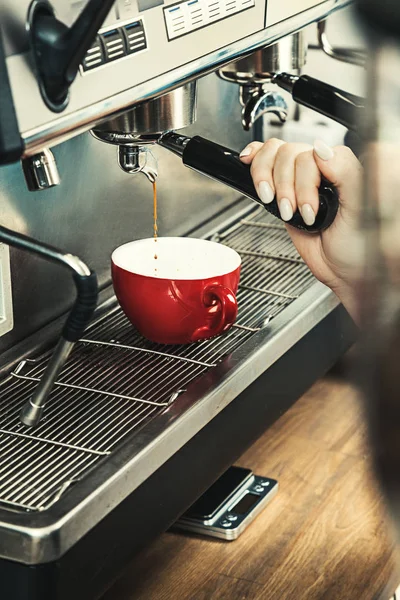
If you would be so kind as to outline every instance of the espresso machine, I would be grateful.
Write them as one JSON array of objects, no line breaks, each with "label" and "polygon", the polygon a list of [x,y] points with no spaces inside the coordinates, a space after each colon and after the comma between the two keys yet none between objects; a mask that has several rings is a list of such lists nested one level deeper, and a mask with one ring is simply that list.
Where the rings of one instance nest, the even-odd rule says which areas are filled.
[{"label": "espresso machine", "polygon": [[[24,1],[0,0],[0,571],[3,594],[7,600],[97,599],[142,547],[167,528],[320,376],[327,371],[355,339],[355,326],[332,292],[314,279],[292,245],[275,203],[263,206],[237,153],[253,138],[254,128],[271,115],[284,129],[294,110],[293,98],[320,118],[337,124],[338,137],[355,126],[364,105],[356,90],[342,90],[303,73],[311,55],[323,51],[309,48],[306,33],[349,4],[348,0],[148,0]],[[189,346],[161,346],[141,339],[119,309],[111,285],[110,254],[119,244],[152,235],[152,187],[155,180],[159,190],[159,234],[204,237],[231,246],[241,254],[243,267],[238,295],[239,318],[226,335]],[[320,188],[321,220],[315,224],[315,232],[332,223],[337,209],[337,191],[326,181]],[[341,49],[348,62],[359,70],[362,52]],[[307,229],[298,214],[291,225]]]}]

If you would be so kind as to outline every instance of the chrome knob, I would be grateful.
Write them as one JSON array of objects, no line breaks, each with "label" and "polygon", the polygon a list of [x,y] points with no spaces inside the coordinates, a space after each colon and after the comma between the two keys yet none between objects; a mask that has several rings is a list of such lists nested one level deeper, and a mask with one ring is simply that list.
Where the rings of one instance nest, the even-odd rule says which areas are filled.
[{"label": "chrome knob", "polygon": [[33,156],[22,159],[21,163],[27,186],[30,191],[38,191],[50,188],[60,184],[60,178],[54,156],[49,149],[45,149],[41,152]]}]

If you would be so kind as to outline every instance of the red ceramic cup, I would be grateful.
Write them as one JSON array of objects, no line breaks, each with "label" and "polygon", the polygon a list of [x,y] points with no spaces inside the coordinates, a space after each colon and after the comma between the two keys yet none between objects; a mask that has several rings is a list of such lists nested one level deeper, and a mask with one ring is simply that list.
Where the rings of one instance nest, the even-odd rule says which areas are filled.
[{"label": "red ceramic cup", "polygon": [[115,293],[123,310],[131,322],[143,336],[152,341],[165,344],[184,344],[210,338],[228,330],[235,321],[237,314],[236,294],[239,282],[241,258],[234,250],[220,244],[201,239],[162,237],[157,240],[149,239],[140,240],[128,243],[115,250],[112,255],[112,274]]}]

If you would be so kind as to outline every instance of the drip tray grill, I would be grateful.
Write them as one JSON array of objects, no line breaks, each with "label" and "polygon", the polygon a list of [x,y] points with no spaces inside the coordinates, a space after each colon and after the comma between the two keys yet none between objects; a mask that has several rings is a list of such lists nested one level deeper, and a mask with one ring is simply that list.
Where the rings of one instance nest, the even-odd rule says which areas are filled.
[{"label": "drip tray grill", "polygon": [[26,359],[0,385],[0,504],[15,510],[32,511],[44,510],[55,502],[69,486],[82,477],[101,459],[108,456],[122,440],[162,412],[183,392],[188,384],[215,366],[268,323],[311,286],[315,280],[293,246],[284,226],[278,225],[265,211],[257,209],[248,216],[210,237],[237,250],[242,258],[242,275],[238,293],[239,315],[236,325],[223,336],[192,345],[173,347],[151,343],[141,338],[129,323],[119,308],[115,307],[91,326],[78,344],[54,388],[43,421],[33,431],[21,424],[18,417],[21,407],[31,395],[47,364],[48,353],[34,360]]}]

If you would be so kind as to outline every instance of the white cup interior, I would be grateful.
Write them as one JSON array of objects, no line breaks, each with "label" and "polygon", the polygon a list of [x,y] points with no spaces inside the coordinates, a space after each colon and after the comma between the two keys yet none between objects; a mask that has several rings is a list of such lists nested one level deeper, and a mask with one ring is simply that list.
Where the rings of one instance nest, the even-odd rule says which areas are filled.
[{"label": "white cup interior", "polygon": [[212,278],[230,273],[237,269],[241,263],[240,255],[232,249],[218,243],[200,239],[179,237],[159,237],[156,242],[153,238],[138,240],[122,245],[113,252],[112,257],[113,263],[127,271],[140,275],[165,279],[195,280]]}]

